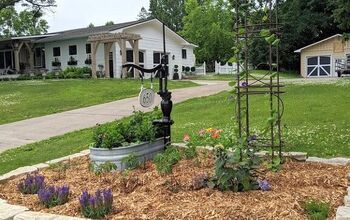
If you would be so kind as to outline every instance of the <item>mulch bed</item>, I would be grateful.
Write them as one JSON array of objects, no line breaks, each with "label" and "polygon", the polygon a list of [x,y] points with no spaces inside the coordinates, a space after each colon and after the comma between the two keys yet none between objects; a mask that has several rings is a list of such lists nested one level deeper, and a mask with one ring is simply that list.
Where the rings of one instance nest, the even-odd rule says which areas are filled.
[{"label": "mulch bed", "polygon": [[193,190],[192,183],[192,178],[197,175],[206,173],[213,174],[213,157],[201,153],[198,158],[191,160],[182,160],[175,166],[173,175],[159,176],[156,171],[153,163],[149,162],[138,169],[125,174],[119,172],[97,176],[89,171],[89,157],[84,157],[69,161],[68,170],[60,172],[49,168],[39,172],[46,177],[46,184],[61,185],[68,185],[71,189],[70,201],[64,205],[47,209],[39,203],[36,195],[21,195],[17,189],[17,184],[23,177],[19,177],[4,184],[0,185],[0,198],[7,200],[12,204],[24,205],[32,210],[71,216],[81,217],[78,198],[83,190],[87,189],[93,193],[99,188],[112,188],[114,197],[114,211],[106,219],[307,219],[303,207],[306,200],[313,199],[329,202],[332,208],[330,219],[334,219],[336,208],[342,204],[348,182],[346,176],[350,171],[350,167],[325,165],[316,163],[300,163],[291,161],[284,164],[278,173],[265,172],[265,177],[271,184],[272,190],[267,192],[259,191],[253,191],[241,193],[223,192],[207,188],[199,190]]}]

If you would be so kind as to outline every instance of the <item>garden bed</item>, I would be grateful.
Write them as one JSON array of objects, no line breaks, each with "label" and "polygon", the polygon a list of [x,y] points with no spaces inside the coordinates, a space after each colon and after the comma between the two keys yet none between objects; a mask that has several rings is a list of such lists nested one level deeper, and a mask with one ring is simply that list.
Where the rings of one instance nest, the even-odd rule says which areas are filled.
[{"label": "garden bed", "polygon": [[69,161],[64,165],[57,165],[39,172],[45,176],[47,184],[60,185],[68,185],[71,191],[70,200],[66,204],[48,209],[39,203],[37,195],[23,195],[17,191],[17,185],[24,175],[0,185],[0,198],[7,200],[12,204],[24,205],[31,210],[57,214],[82,217],[79,205],[79,197],[82,191],[86,189],[93,193],[98,189],[112,188],[114,197],[113,210],[112,214],[108,215],[106,219],[221,219],[225,218],[242,219],[308,219],[302,205],[310,199],[319,200],[330,203],[331,207],[330,219],[334,219],[336,208],[342,204],[346,191],[347,181],[346,177],[350,170],[350,167],[325,165],[316,163],[306,163],[288,162],[283,165],[278,173],[271,172],[261,169],[261,175],[268,180],[272,187],[272,191],[253,191],[240,193],[228,192],[221,192],[217,190],[206,188],[199,190],[193,190],[192,178],[197,175],[205,173],[211,175],[213,171],[214,161],[212,157],[206,153],[201,153],[197,158],[190,160],[182,160],[174,166],[173,175],[161,176],[157,173],[154,163],[148,162],[137,169],[126,173],[119,172],[97,175],[89,171],[89,160],[87,156]]}]

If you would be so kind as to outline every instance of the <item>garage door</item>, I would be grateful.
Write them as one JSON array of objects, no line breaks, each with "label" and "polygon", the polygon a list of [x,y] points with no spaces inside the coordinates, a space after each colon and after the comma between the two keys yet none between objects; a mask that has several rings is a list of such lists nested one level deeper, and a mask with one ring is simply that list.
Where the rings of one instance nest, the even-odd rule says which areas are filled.
[{"label": "garage door", "polygon": [[312,57],[308,57],[307,60],[307,76],[310,77],[324,77],[331,76],[331,56],[316,56]]}]

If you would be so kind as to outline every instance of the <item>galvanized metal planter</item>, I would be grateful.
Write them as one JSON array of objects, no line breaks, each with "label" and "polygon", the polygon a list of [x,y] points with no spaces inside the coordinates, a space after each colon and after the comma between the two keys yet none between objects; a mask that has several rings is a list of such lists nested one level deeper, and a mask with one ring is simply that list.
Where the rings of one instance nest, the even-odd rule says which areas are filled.
[{"label": "galvanized metal planter", "polygon": [[164,138],[159,138],[153,142],[149,142],[117,148],[110,149],[100,148],[90,148],[90,158],[93,163],[97,166],[106,162],[111,162],[117,165],[117,170],[123,170],[127,169],[126,165],[122,163],[123,158],[128,157],[131,153],[135,154],[140,162],[143,162],[152,159],[156,154],[161,153],[164,149]]}]

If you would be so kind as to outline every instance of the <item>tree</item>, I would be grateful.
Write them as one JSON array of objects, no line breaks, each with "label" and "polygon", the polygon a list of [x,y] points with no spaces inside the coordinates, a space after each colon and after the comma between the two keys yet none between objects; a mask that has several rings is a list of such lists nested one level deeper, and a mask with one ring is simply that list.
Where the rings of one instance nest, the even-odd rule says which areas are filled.
[{"label": "tree", "polygon": [[350,14],[350,1],[348,0],[329,0],[330,3],[334,8],[332,17],[334,18],[334,22],[338,24],[338,28],[339,28],[344,31],[349,31],[350,29],[350,18],[349,20]]},{"label": "tree", "polygon": [[57,6],[55,5],[56,1],[54,0],[1,0],[0,3],[0,10],[4,9],[8,7],[13,7],[17,4],[20,4],[24,7],[33,9],[37,11],[41,11],[46,8],[49,8]]},{"label": "tree", "polygon": [[184,24],[183,31],[179,32],[187,39],[198,46],[195,50],[197,60],[201,62],[206,61],[208,64],[209,69],[213,69],[214,63],[216,61],[226,61],[233,56],[232,48],[234,43],[232,30],[233,22],[231,11],[231,6],[224,0],[218,0],[214,2],[210,0],[206,0],[201,4],[196,0],[186,0],[185,4],[185,8],[187,15],[183,18]]},{"label": "tree", "polygon": [[114,25],[114,22],[113,21],[109,21],[105,23],[105,26],[109,26]]},{"label": "tree", "polygon": [[43,14],[41,12],[30,10],[24,10],[18,13],[14,7],[7,7],[7,8],[0,10],[0,37],[22,36],[31,35],[36,35],[40,34],[47,33],[48,25],[47,21],[42,18]]},{"label": "tree", "polygon": [[143,7],[142,7],[138,15],[138,20],[145,20],[151,17],[151,14]]},{"label": "tree", "polygon": [[96,26],[92,23],[91,22],[88,26],[88,28],[92,28]]},{"label": "tree", "polygon": [[150,8],[149,10],[151,17],[156,18],[165,23],[165,24],[176,32],[182,30],[183,24],[182,20],[185,14],[184,5],[184,0],[150,0]]},{"label": "tree", "polygon": [[[278,8],[279,19],[282,29],[279,31],[281,40],[279,48],[280,56],[280,67],[283,69],[299,70],[299,55],[294,52],[295,50],[333,35],[341,32],[340,30],[335,22],[334,15],[335,8],[334,4],[330,4],[333,0],[326,1],[312,0],[280,0]],[[269,49],[264,39],[255,38],[250,45],[249,61],[255,66],[268,63],[268,53]],[[259,0],[261,4],[257,4],[251,16],[250,23],[260,23],[263,19],[264,13],[263,13],[267,0]],[[276,12],[274,8],[273,13]]]}]

